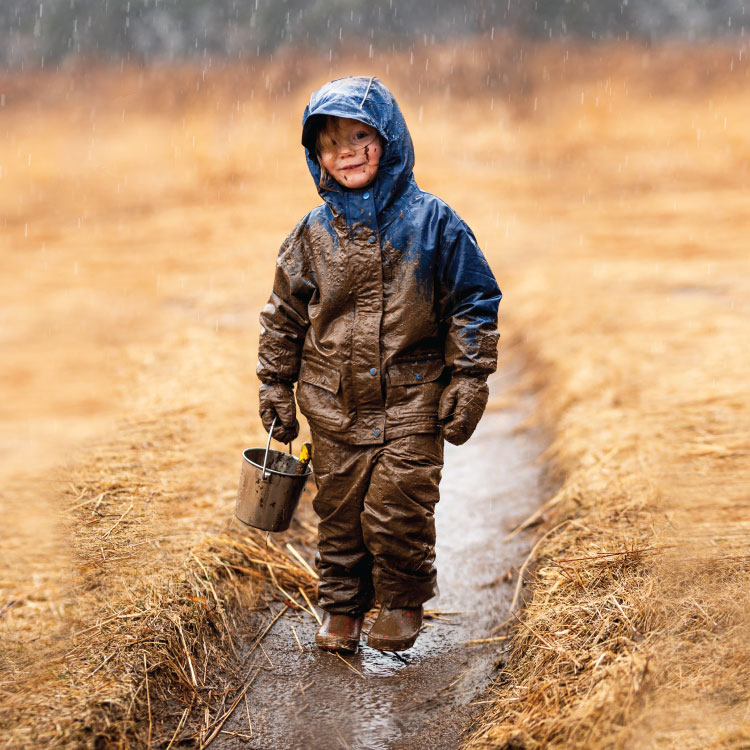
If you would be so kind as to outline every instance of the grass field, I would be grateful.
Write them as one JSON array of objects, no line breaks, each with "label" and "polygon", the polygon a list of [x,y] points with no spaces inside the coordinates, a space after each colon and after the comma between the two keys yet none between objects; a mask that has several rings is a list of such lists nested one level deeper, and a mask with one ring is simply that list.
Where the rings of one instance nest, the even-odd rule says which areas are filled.
[{"label": "grass field", "polygon": [[[538,420],[554,438],[547,458],[561,488],[544,509],[523,610],[487,711],[469,747],[745,747],[750,740],[750,625],[748,364],[750,101],[747,55],[726,47],[541,46],[502,39],[363,60],[351,52],[334,61],[292,55],[258,66],[134,69],[84,67],[0,76],[0,235],[3,363],[0,373],[0,494],[5,543],[0,550],[0,624],[4,645],[0,686],[3,741],[10,747],[94,745],[98,736],[128,747],[186,732],[208,736],[218,700],[205,686],[215,664],[230,664],[237,601],[259,608],[274,589],[261,558],[275,564],[283,590],[310,592],[312,580],[283,547],[268,549],[230,527],[240,449],[261,440],[254,372],[259,310],[268,295],[277,248],[293,224],[318,201],[298,144],[300,115],[311,89],[336,74],[376,72],[399,96],[415,142],[418,182],[450,202],[474,229],[503,288],[501,349],[527,362],[523,387],[539,392]],[[165,698],[171,689],[185,704],[178,712]]]}]

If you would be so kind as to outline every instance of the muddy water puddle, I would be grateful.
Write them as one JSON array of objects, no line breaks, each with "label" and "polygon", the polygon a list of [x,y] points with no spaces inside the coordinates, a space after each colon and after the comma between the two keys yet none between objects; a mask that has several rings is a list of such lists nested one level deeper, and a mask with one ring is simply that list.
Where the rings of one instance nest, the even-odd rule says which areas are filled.
[{"label": "muddy water puddle", "polygon": [[[543,445],[526,431],[515,431],[532,405],[526,402],[522,408],[488,410],[471,440],[462,447],[446,446],[440,501],[436,509],[438,582],[441,593],[425,606],[434,612],[413,648],[398,655],[376,651],[363,642],[358,653],[342,657],[318,650],[313,641],[317,625],[309,616],[286,613],[273,626],[251,659],[263,666],[247,694],[247,706],[242,702],[211,747],[230,749],[247,748],[273,750],[348,748],[355,750],[456,750],[460,737],[476,707],[472,705],[492,676],[499,651],[499,643],[472,645],[463,642],[486,637],[493,626],[507,618],[518,569],[530,548],[530,538],[522,534],[503,544],[504,535],[540,505],[541,468],[537,460]],[[509,379],[492,379],[490,406],[507,390]]]}]

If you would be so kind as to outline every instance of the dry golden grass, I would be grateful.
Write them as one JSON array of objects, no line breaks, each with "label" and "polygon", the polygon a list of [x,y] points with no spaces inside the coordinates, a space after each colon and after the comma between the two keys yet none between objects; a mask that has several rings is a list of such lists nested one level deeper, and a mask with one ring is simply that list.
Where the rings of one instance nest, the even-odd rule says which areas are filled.
[{"label": "dry golden grass", "polygon": [[[747,552],[750,529],[750,434],[748,364],[747,192],[750,162],[750,140],[742,129],[750,107],[749,88],[737,88],[734,77],[670,93],[665,81],[652,82],[648,72],[621,77],[606,68],[596,72],[608,84],[581,86],[578,100],[591,102],[599,90],[599,108],[563,107],[538,130],[530,127],[528,148],[550,172],[550,184],[539,184],[537,210],[556,235],[531,246],[523,268],[511,270],[514,296],[504,309],[532,359],[528,386],[540,389],[540,422],[553,427],[555,439],[547,455],[563,486],[548,503],[531,591],[492,697],[495,702],[467,747],[639,747],[747,747],[750,734],[750,680],[746,666],[750,657],[750,557]],[[519,223],[530,225],[533,208]],[[530,228],[527,242],[540,236]]]},{"label": "dry golden grass", "polygon": [[[750,99],[746,60],[727,48],[539,47],[505,39],[367,60],[350,53],[332,63],[298,55],[255,68],[76,70],[1,78],[7,104],[0,112],[0,198],[3,305],[0,458],[3,527],[13,529],[2,549],[2,733],[6,746],[141,746],[180,734],[207,738],[233,696],[202,688],[223,677],[235,688],[247,673],[233,674],[232,642],[242,609],[260,608],[277,589],[259,559],[290,567],[276,583],[290,593],[313,582],[283,549],[265,548],[262,538],[229,528],[241,447],[259,443],[254,376],[258,310],[267,297],[277,246],[298,218],[317,201],[298,143],[300,113],[311,88],[334,74],[375,71],[401,99],[416,143],[419,184],[449,200],[476,230],[505,291],[503,334],[527,353],[526,387],[539,390],[539,419],[556,437],[547,457],[562,487],[548,505],[533,578],[490,708],[468,747],[744,747],[748,741],[748,569],[747,262]],[[301,542],[309,542],[309,529],[296,528]]]}]

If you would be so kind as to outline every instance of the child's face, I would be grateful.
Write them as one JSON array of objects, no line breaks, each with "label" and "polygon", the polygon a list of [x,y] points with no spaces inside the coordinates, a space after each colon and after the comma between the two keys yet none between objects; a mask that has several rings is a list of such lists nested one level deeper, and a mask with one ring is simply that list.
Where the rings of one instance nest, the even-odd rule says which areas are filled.
[{"label": "child's face", "polygon": [[362,188],[373,182],[376,176],[382,151],[382,142],[375,128],[353,119],[343,118],[331,118],[332,122],[327,129],[319,151],[319,162],[340,185],[354,189]]}]

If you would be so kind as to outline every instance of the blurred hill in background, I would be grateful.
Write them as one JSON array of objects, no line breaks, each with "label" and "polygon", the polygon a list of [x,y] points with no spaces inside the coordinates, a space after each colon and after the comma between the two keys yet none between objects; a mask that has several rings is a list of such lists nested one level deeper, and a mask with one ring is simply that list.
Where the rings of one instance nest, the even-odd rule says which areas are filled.
[{"label": "blurred hill in background", "polygon": [[746,0],[469,0],[433,0],[429,3],[392,0],[147,0],[0,0],[0,66],[11,67],[57,65],[71,56],[98,57],[119,60],[183,60],[209,56],[217,58],[243,58],[265,56],[286,45],[328,50],[332,59],[343,44],[355,41],[372,49],[404,50],[415,44],[426,45],[451,38],[505,30],[535,38],[622,39],[636,38],[654,40],[666,37],[692,38],[735,34],[743,37],[749,17]]}]

